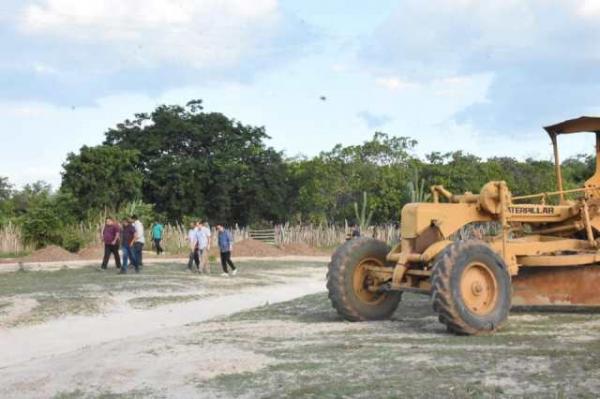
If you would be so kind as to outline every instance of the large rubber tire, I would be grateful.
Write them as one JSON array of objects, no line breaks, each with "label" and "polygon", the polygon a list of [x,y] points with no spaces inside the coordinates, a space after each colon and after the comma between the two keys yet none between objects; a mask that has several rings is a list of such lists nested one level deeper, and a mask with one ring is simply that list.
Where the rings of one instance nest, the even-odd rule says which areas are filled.
[{"label": "large rubber tire", "polygon": [[401,299],[401,292],[372,293],[357,287],[358,283],[364,275],[364,264],[375,264],[381,266],[393,266],[386,262],[386,256],[390,249],[385,243],[371,238],[359,238],[348,241],[336,250],[329,265],[327,277],[327,287],[332,305],[343,318],[350,321],[380,320],[387,319],[394,313]]},{"label": "large rubber tire", "polygon": [[461,335],[474,335],[494,332],[506,322],[511,305],[512,294],[510,277],[504,262],[488,245],[481,241],[470,240],[457,242],[448,246],[438,257],[433,267],[432,282],[432,298],[434,311],[438,313],[440,322],[446,325],[449,331]]}]

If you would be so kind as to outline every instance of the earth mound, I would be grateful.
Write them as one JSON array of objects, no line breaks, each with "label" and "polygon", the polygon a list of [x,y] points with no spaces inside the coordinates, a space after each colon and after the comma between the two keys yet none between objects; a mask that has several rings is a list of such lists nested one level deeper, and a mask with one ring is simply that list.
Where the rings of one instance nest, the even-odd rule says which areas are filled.
[{"label": "earth mound", "polygon": [[251,239],[247,239],[234,244],[232,254],[235,258],[237,256],[260,257],[271,257],[284,256],[285,252],[273,245],[267,244],[257,240]]},{"label": "earth mound", "polygon": [[53,245],[51,245],[35,251],[28,256],[22,259],[23,262],[41,262],[64,261],[70,261],[77,260],[80,258],[76,255],[60,247]]},{"label": "earth mound", "polygon": [[310,246],[304,243],[290,243],[282,247],[282,249],[286,254],[291,255],[314,256],[318,256],[331,255],[331,252]]},{"label": "earth mound", "polygon": [[97,244],[95,245],[91,245],[87,246],[81,250],[80,250],[78,254],[80,259],[89,260],[95,259],[102,258],[104,254],[104,245],[102,244]]}]

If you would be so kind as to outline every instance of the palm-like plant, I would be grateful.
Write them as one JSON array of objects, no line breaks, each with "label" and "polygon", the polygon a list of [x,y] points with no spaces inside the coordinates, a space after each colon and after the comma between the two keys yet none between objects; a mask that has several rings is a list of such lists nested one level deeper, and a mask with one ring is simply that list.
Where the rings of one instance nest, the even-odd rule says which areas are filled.
[{"label": "palm-like plant", "polygon": [[368,197],[366,192],[363,192],[363,202],[359,213],[359,204],[356,202],[354,202],[354,208],[356,220],[359,226],[361,231],[366,230],[370,225],[373,214],[373,210],[368,211]]},{"label": "palm-like plant", "polygon": [[426,202],[431,198],[431,194],[425,191],[425,180],[419,178],[419,173],[417,168],[414,171],[413,181],[408,182],[407,186],[410,194],[412,203],[421,202]]}]

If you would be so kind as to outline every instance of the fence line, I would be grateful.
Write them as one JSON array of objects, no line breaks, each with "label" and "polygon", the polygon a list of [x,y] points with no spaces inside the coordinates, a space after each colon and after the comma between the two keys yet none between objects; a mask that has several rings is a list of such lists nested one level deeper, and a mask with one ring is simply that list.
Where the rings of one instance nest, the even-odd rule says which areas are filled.
[{"label": "fence line", "polygon": [[[285,224],[276,226],[272,229],[254,230],[236,225],[231,230],[235,243],[249,238],[264,239],[270,243],[281,246],[298,243],[302,243],[314,247],[334,247],[345,241],[350,231],[347,225],[338,226],[334,225],[294,225]],[[180,224],[169,224],[164,226],[162,245],[165,250],[172,253],[185,252],[188,248],[188,228]],[[8,223],[7,225],[0,227],[0,253],[11,253],[18,254],[30,249],[24,245],[21,229],[16,224]],[[102,245],[101,237],[102,223],[83,223],[69,228],[82,239],[84,246]],[[363,236],[373,237],[391,244],[399,242],[399,230],[393,225],[373,226],[362,232]],[[148,249],[151,244],[151,225],[147,225],[145,231],[145,236]],[[216,230],[213,226],[212,230],[213,238],[217,236]],[[212,245],[217,246],[217,239],[212,239]]]}]

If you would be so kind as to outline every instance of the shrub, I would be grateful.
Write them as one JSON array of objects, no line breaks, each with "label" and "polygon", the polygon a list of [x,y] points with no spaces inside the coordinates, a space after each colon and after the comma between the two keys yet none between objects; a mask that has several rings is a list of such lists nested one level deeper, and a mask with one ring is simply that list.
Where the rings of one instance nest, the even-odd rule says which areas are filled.
[{"label": "shrub", "polygon": [[26,243],[31,244],[38,248],[51,244],[62,245],[62,230],[64,226],[64,222],[59,214],[53,201],[48,198],[42,198],[32,204],[27,213],[21,218],[23,237]]},{"label": "shrub", "polygon": [[61,242],[62,247],[70,252],[76,253],[86,244],[86,240],[82,236],[77,230],[70,228],[67,229],[62,232],[62,244]]}]

